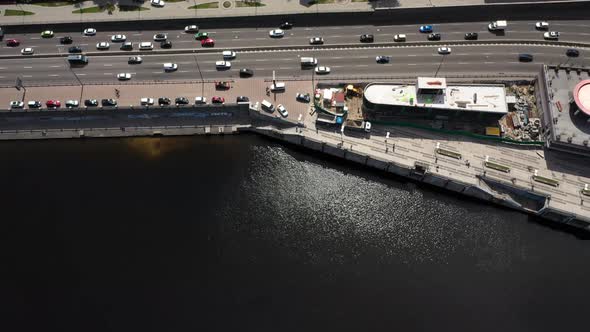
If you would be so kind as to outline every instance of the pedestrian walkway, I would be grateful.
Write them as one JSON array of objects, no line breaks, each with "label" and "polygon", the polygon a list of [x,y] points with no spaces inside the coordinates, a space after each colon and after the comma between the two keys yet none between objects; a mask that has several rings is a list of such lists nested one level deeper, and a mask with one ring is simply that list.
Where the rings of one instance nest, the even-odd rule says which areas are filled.
[{"label": "pedestrian walkway", "polygon": [[[319,0],[168,0],[163,8],[152,7],[149,0],[114,0],[110,1],[106,0],[83,1],[73,4],[66,1],[49,1],[45,3],[0,5],[1,25],[80,22],[115,21],[127,20],[189,18],[271,15],[281,15],[309,13],[344,12],[363,12],[372,11],[376,8],[406,8],[469,5],[479,5],[484,4],[484,0],[381,0],[376,1],[360,0],[322,0],[322,4],[314,4]],[[47,3],[53,3],[53,6],[48,6]]]}]

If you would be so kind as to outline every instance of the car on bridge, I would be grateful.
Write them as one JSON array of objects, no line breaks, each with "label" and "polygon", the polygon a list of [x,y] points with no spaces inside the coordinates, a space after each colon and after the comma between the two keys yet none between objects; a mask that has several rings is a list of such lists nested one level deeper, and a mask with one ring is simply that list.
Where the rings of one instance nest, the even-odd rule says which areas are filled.
[{"label": "car on bridge", "polygon": [[120,49],[121,50],[127,51],[129,50],[133,50],[133,43],[131,42],[123,42],[125,43],[121,44]]},{"label": "car on bridge", "polygon": [[549,26],[549,23],[545,21],[539,21],[541,22],[536,22],[535,27],[538,30],[548,30]]},{"label": "car on bridge", "polygon": [[77,100],[67,100],[65,104],[66,107],[71,108],[78,107],[79,105],[79,101]]},{"label": "car on bridge", "polygon": [[84,101],[84,105],[87,107],[95,107],[99,105],[98,100],[94,99],[87,99]]},{"label": "car on bridge", "polygon": [[521,62],[532,62],[533,60],[533,55],[529,54],[526,54],[522,53],[524,54],[519,54],[518,59]]},{"label": "car on bridge", "polygon": [[6,40],[6,45],[11,47],[15,47],[20,45],[20,40],[16,39],[10,39]]},{"label": "car on bridge", "polygon": [[237,97],[236,98],[236,103],[247,102],[249,102],[249,98],[246,96],[239,96]]},{"label": "car on bridge", "polygon": [[12,109],[20,109],[24,107],[24,102],[20,101],[11,101],[9,105],[9,108]]},{"label": "car on bridge", "polygon": [[70,36],[65,36],[60,38],[60,43],[63,44],[71,44],[73,42],[73,38]]},{"label": "car on bridge", "polygon": [[158,33],[154,35],[153,38],[154,41],[162,41],[167,40],[167,34],[163,33]]},{"label": "car on bridge", "polygon": [[209,38],[209,34],[206,32],[199,32],[194,36],[196,40],[203,40]]},{"label": "car on bridge", "polygon": [[129,73],[120,73],[117,75],[117,79],[120,80],[130,80],[131,78],[131,74]]},{"label": "car on bridge", "polygon": [[87,36],[92,36],[96,35],[97,31],[96,29],[92,28],[86,28],[83,32],[84,35]]},{"label": "car on bridge", "polygon": [[206,104],[207,102],[207,101],[206,97],[201,96],[197,96],[196,98],[195,96],[195,104],[198,105]]},{"label": "car on bridge", "polygon": [[127,38],[126,37],[126,36],[121,34],[117,34],[112,36],[111,39],[112,42],[125,42]]},{"label": "car on bridge", "polygon": [[566,50],[566,56],[571,57],[578,57],[580,53],[579,52],[577,49],[570,49]]},{"label": "car on bridge", "polygon": [[227,90],[231,88],[231,86],[230,82],[226,81],[219,81],[215,83],[215,88],[218,90]]},{"label": "car on bridge", "polygon": [[251,69],[246,68],[242,68],[239,73],[240,77],[250,77],[254,75],[254,71]]},{"label": "car on bridge", "polygon": [[201,46],[204,47],[214,47],[215,43],[215,40],[212,38],[206,38],[208,39],[201,40]]},{"label": "car on bridge", "polygon": [[165,97],[161,97],[159,98],[158,99],[158,104],[161,106],[169,105],[171,102],[171,100],[169,98]]},{"label": "car on bridge", "polygon": [[142,62],[142,57],[140,56],[133,56],[128,58],[128,64],[141,64]]},{"label": "car on bridge", "polygon": [[100,42],[96,44],[96,48],[99,50],[108,50],[110,48],[110,44],[107,42]]},{"label": "car on bridge", "polygon": [[277,107],[277,111],[279,112],[281,116],[285,118],[288,117],[288,111],[286,109],[284,105],[280,104]]},{"label": "car on bridge", "polygon": [[330,67],[324,66],[320,66],[315,68],[315,73],[318,74],[329,74],[331,71]]},{"label": "car on bridge", "polygon": [[557,40],[559,38],[560,34],[559,32],[555,31],[549,31],[544,33],[544,38],[548,40]]},{"label": "car on bridge", "polygon": [[280,29],[274,29],[269,32],[269,36],[272,38],[280,38],[284,36],[284,31]]},{"label": "car on bridge", "polygon": [[366,43],[370,43],[374,42],[374,36],[371,34],[364,34],[360,36],[360,42]]},{"label": "car on bridge", "polygon": [[186,25],[184,29],[185,33],[197,33],[199,31],[199,27],[196,25],[188,25],[187,27]]},{"label": "car on bridge", "polygon": [[376,62],[381,64],[388,63],[390,62],[391,58],[390,56],[376,56]]},{"label": "car on bridge", "polygon": [[140,99],[140,105],[145,106],[150,106],[154,104],[154,98],[144,97]]},{"label": "car on bridge", "polygon": [[213,96],[211,100],[212,104],[223,104],[225,103],[225,99],[223,97],[217,96]]},{"label": "car on bridge", "polygon": [[152,0],[150,1],[151,5],[151,6],[161,8],[165,6],[165,1],[161,0]]},{"label": "car on bridge", "polygon": [[288,30],[293,28],[293,24],[289,22],[282,22],[284,23],[280,24],[279,28],[281,29]]},{"label": "car on bridge", "polygon": [[431,41],[436,41],[441,40],[441,34],[439,33],[432,33],[428,35],[427,39]]},{"label": "car on bridge", "polygon": [[160,44],[160,48],[164,49],[168,49],[172,48],[172,42],[167,40],[166,41],[162,41]]},{"label": "car on bridge", "polygon": [[82,48],[79,46],[72,46],[68,48],[68,53],[82,53]]},{"label": "car on bridge", "polygon": [[433,27],[430,25],[422,25],[421,27],[420,25],[419,31],[422,33],[431,33],[433,31]]},{"label": "car on bridge", "polygon": [[163,66],[165,72],[169,72],[176,71],[178,69],[178,65],[175,63],[164,63]]},{"label": "car on bridge", "polygon": [[184,97],[179,97],[175,98],[175,104],[178,105],[186,105],[190,102],[188,98]]},{"label": "car on bridge", "polygon": [[324,44],[324,41],[322,37],[312,37],[310,40],[310,44],[313,45],[320,45]]},{"label": "car on bridge", "polygon": [[397,42],[405,42],[407,38],[408,37],[404,34],[396,34],[394,37],[394,41]]},{"label": "car on bridge", "polygon": [[477,40],[478,38],[478,33],[474,32],[469,32],[464,35],[465,40]]},{"label": "car on bridge", "polygon": [[46,106],[49,108],[59,108],[61,106],[61,102],[58,100],[47,100],[46,102]]},{"label": "car on bridge", "polygon": [[46,30],[42,32],[41,35],[42,38],[52,38],[54,36],[54,32],[50,30]]},{"label": "car on bridge", "polygon": [[308,103],[310,102],[310,97],[309,93],[297,93],[296,96],[296,100],[301,102]]},{"label": "car on bridge", "polygon": [[451,54],[451,48],[449,47],[439,47],[437,51],[438,51],[439,54],[444,55]]},{"label": "car on bridge", "polygon": [[21,54],[24,55],[33,55],[34,53],[34,49],[30,47],[26,47],[28,48],[24,48],[21,50]]},{"label": "car on bridge", "polygon": [[230,69],[231,67],[231,62],[227,61],[216,61],[216,63],[215,64],[217,69]]},{"label": "car on bridge", "polygon": [[28,107],[31,108],[38,108],[42,107],[42,103],[39,101],[29,101],[27,104]]},{"label": "car on bridge", "polygon": [[113,99],[102,99],[101,101],[101,105],[104,106],[117,106],[117,100]]},{"label": "car on bridge", "polygon": [[222,54],[223,58],[229,60],[234,59],[236,58],[236,54],[235,52],[230,50],[225,50],[227,51],[223,51]]}]

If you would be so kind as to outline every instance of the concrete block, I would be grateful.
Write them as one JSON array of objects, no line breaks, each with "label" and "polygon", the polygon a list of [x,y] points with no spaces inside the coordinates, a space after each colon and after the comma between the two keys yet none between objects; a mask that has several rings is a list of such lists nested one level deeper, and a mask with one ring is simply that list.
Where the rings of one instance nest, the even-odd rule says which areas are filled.
[{"label": "concrete block", "polygon": [[462,192],[466,195],[484,200],[489,201],[493,199],[493,196],[489,193],[482,189],[474,186],[469,186]]},{"label": "concrete block", "polygon": [[466,187],[466,185],[460,182],[452,180],[451,180],[447,183],[446,188],[452,191],[459,192],[461,192],[460,193],[464,191]]},{"label": "concrete block", "polygon": [[357,153],[358,152],[352,151],[346,151],[345,155],[345,159],[364,165],[366,164],[367,158],[365,155]]},{"label": "concrete block", "polygon": [[310,149],[318,151],[322,151],[323,147],[323,143],[312,140],[306,138],[306,139],[303,140],[303,146]]},{"label": "concrete block", "polygon": [[293,144],[302,145],[303,145],[303,140],[302,136],[298,135],[284,135],[284,140]]},{"label": "concrete block", "polygon": [[431,173],[426,173],[422,179],[423,182],[440,187],[445,187],[448,181],[448,179],[435,175]]},{"label": "concrete block", "polygon": [[387,167],[387,171],[397,175],[407,177],[410,173],[410,169],[405,167],[400,166],[393,163],[390,163],[388,169]]},{"label": "concrete block", "polygon": [[388,166],[388,162],[383,161],[371,158],[368,158],[366,165],[380,170],[386,170]]},{"label": "concrete block", "polygon": [[344,150],[336,147],[331,146],[326,144],[325,146],[324,144],[324,152],[330,155],[336,156],[337,157],[344,158]]}]

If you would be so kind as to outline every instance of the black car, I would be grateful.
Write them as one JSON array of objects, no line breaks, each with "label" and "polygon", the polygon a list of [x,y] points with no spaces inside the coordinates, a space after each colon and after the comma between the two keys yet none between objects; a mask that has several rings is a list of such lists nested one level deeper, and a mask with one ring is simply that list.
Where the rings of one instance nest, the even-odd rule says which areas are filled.
[{"label": "black car", "polygon": [[72,37],[68,36],[65,36],[60,38],[60,43],[63,44],[71,44],[73,41]]},{"label": "black car", "polygon": [[122,44],[121,43],[120,50],[133,50],[133,44],[130,42],[126,42]]},{"label": "black car", "polygon": [[180,105],[185,105],[189,104],[189,102],[188,98],[184,97],[177,97],[175,100],[175,104]]},{"label": "black car", "polygon": [[238,96],[236,99],[236,101],[237,103],[242,102],[249,102],[249,98],[245,96]]},{"label": "black car", "polygon": [[519,61],[524,62],[529,62],[533,61],[533,55],[529,54],[519,54]]},{"label": "black car", "polygon": [[243,68],[242,70],[241,68],[239,73],[241,77],[249,77],[253,76],[254,73],[253,70],[247,68]]},{"label": "black car", "polygon": [[428,35],[427,39],[431,41],[436,41],[441,40],[441,34],[439,33],[432,33]]},{"label": "black car", "polygon": [[360,36],[360,42],[367,42],[365,43],[373,42],[374,40],[374,36],[369,34],[364,34]]},{"label": "black car", "polygon": [[84,101],[84,105],[88,107],[98,106],[98,101],[95,99],[88,99]]},{"label": "black car", "polygon": [[69,53],[82,53],[82,48],[79,46],[71,46],[73,47],[69,47],[68,50]]},{"label": "black car", "polygon": [[566,51],[566,55],[569,57],[578,57],[579,55],[579,51],[576,49],[569,49]]},{"label": "black car", "polygon": [[102,106],[115,106],[117,105],[117,101],[114,99],[102,99],[101,102]]},{"label": "black car", "polygon": [[165,105],[169,105],[171,102],[171,100],[169,98],[165,97],[162,97],[158,98],[158,104],[161,106]]},{"label": "black car", "polygon": [[466,33],[464,37],[467,40],[477,40],[478,38],[478,33],[472,32],[468,33]]},{"label": "black car", "polygon": [[289,22],[285,22],[281,24],[280,24],[279,28],[282,29],[286,30],[291,29],[293,28],[293,24]]},{"label": "black car", "polygon": [[173,42],[165,40],[167,41],[163,41],[160,43],[160,47],[166,49],[172,48],[172,43]]},{"label": "black car", "polygon": [[391,59],[391,57],[389,56],[377,56],[376,58],[376,62],[379,63],[383,64],[384,63],[389,63]]},{"label": "black car", "polygon": [[309,103],[311,99],[309,93],[304,93],[306,94],[301,93],[297,93],[296,98],[296,100],[302,102]]}]

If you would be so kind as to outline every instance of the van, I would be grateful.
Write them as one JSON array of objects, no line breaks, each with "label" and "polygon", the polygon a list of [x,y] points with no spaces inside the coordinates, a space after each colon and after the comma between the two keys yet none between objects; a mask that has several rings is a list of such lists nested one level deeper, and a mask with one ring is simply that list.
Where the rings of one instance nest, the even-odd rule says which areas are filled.
[{"label": "van", "polygon": [[316,58],[310,57],[303,57],[299,60],[301,61],[301,66],[316,66],[318,62]]},{"label": "van", "polygon": [[271,84],[270,89],[272,92],[276,92],[285,91],[285,83],[283,82],[278,82]]},{"label": "van", "polygon": [[274,112],[274,108],[273,104],[266,100],[263,100],[261,104],[262,109],[271,113]]},{"label": "van", "polygon": [[404,34],[396,34],[394,37],[394,41],[397,42],[401,42],[406,41],[406,35]]},{"label": "van", "polygon": [[89,56],[77,54],[79,55],[69,55],[67,58],[68,62],[73,65],[73,64],[77,64],[82,65],[88,64],[88,57]]},{"label": "van", "polygon": [[139,49],[142,50],[151,50],[153,49],[153,45],[152,42],[141,42],[139,46]]}]

